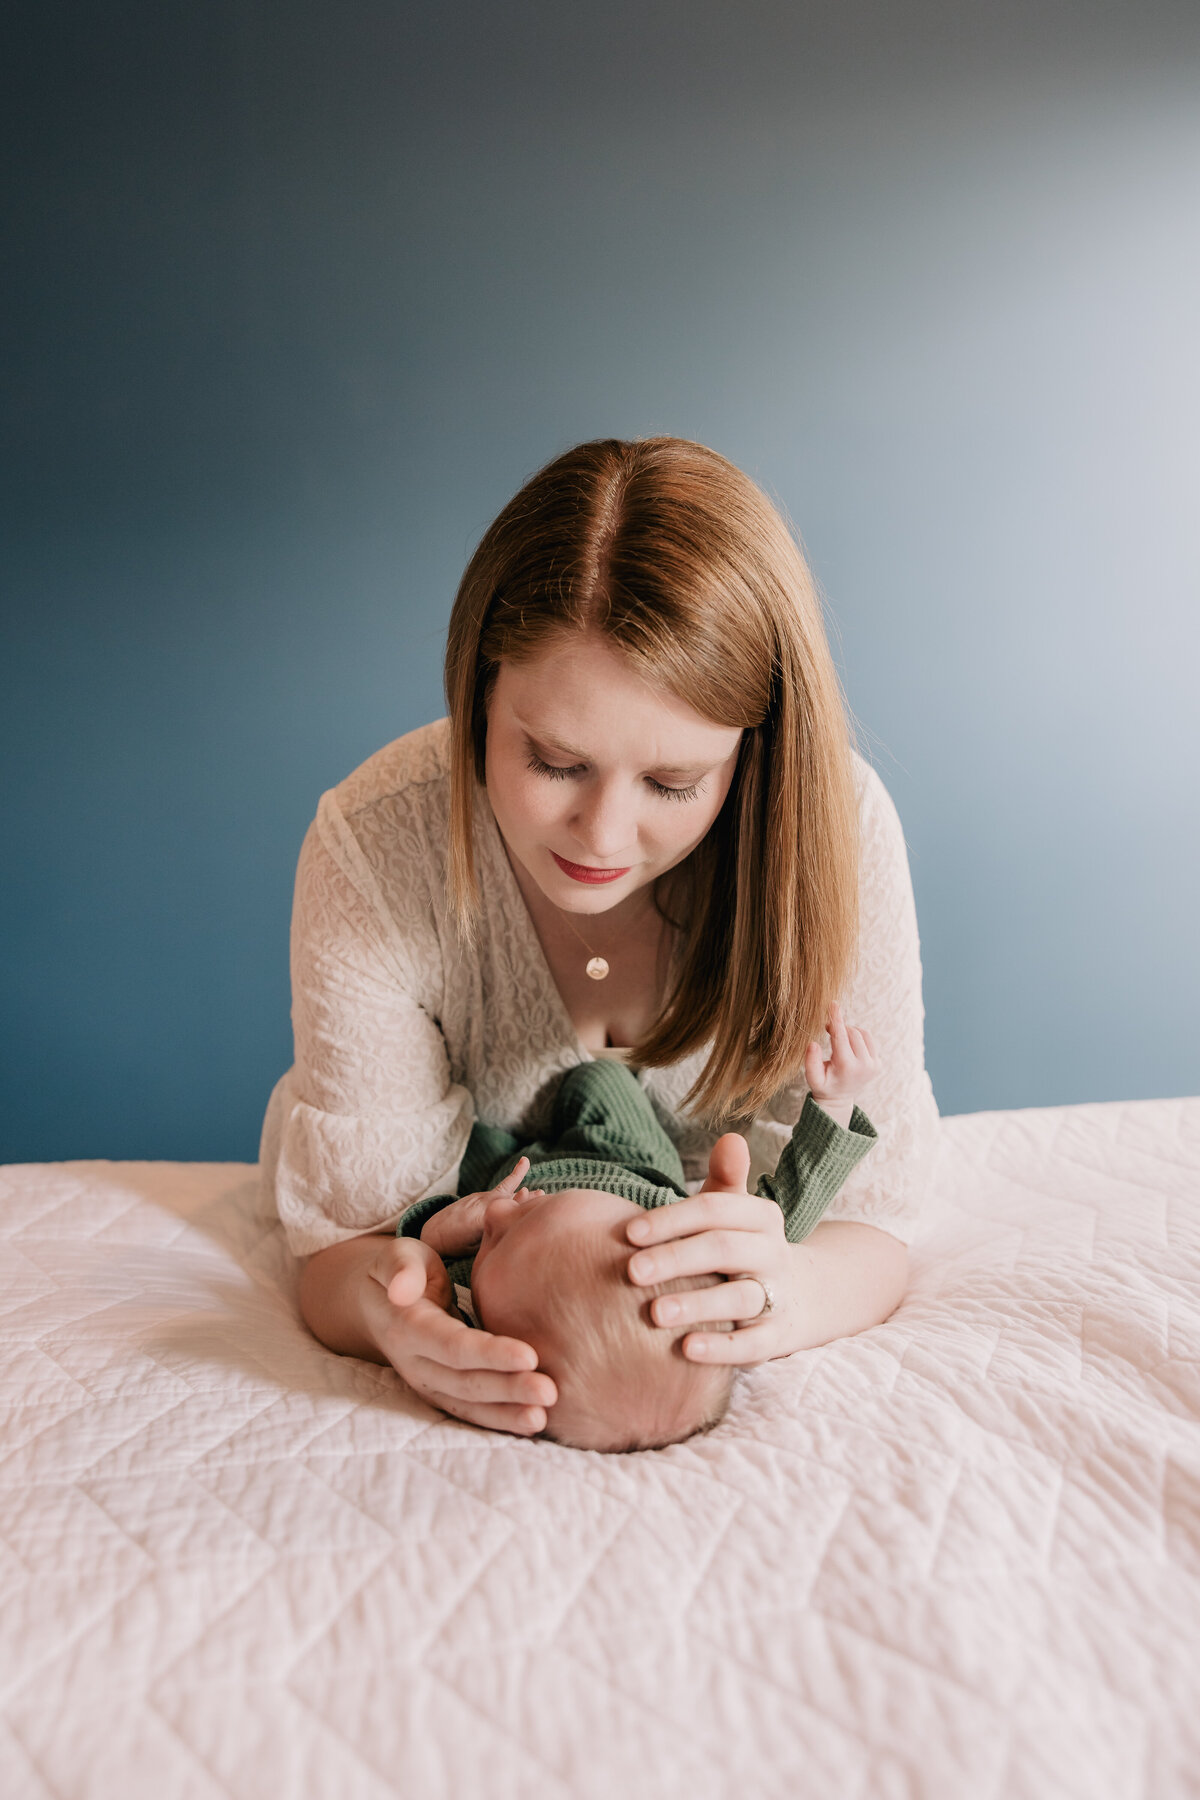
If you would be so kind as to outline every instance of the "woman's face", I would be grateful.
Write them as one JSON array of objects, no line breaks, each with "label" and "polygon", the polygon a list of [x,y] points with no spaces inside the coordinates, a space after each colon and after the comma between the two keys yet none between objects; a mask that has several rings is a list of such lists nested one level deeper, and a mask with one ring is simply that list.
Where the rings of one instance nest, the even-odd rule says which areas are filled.
[{"label": "woman's face", "polygon": [[662,689],[652,687],[598,634],[582,634],[557,640],[529,662],[501,664],[489,702],[485,778],[490,802],[507,847],[547,898],[562,909],[583,915],[605,912],[683,860],[708,832],[726,797],[735,770],[741,730],[712,723]]}]

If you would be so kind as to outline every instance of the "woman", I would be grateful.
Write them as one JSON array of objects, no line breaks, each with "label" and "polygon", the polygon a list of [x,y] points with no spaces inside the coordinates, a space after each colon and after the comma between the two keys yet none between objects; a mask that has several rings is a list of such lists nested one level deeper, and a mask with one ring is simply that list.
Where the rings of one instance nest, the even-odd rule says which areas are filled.
[{"label": "woman", "polygon": [[837,1001],[876,1038],[882,1071],[862,1097],[882,1140],[804,1244],[785,1243],[779,1209],[748,1194],[735,1156],[718,1187],[640,1220],[629,1275],[640,1286],[677,1276],[730,1277],[654,1301],[655,1323],[734,1321],[739,1331],[688,1335],[684,1353],[750,1364],[858,1331],[887,1317],[903,1295],[910,1239],[929,1167],[937,1111],[924,1070],[918,941],[903,837],[882,783],[854,753],[810,575],[783,522],[752,482],[714,452],[679,439],[586,443],[549,464],[498,516],[467,567],[451,617],[446,669],[449,718],[388,745],[324,798],[300,856],[292,937],[295,1064],[274,1091],[264,1127],[262,1164],[294,1251],[309,1256],[300,1285],[304,1319],[331,1349],[391,1363],[418,1394],[459,1418],[527,1435],[543,1430],[556,1390],[528,1345],[468,1328],[455,1314],[444,1266],[428,1244],[392,1235],[403,1212],[422,1195],[451,1191],[474,1119],[536,1138],[562,1072],[591,1055],[630,1060],[693,1178],[722,1130],[744,1134],[755,1174],[773,1166],[804,1101],[803,1056]]}]

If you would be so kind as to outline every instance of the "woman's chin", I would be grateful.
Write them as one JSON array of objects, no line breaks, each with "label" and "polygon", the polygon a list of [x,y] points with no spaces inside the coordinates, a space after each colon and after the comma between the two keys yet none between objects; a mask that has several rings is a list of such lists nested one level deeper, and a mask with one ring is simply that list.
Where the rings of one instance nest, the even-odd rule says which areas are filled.
[{"label": "woman's chin", "polygon": [[635,870],[631,869],[612,881],[590,881],[573,877],[561,869],[551,854],[547,853],[543,873],[539,883],[544,893],[561,909],[571,911],[601,912],[607,910],[632,893],[642,884]]}]

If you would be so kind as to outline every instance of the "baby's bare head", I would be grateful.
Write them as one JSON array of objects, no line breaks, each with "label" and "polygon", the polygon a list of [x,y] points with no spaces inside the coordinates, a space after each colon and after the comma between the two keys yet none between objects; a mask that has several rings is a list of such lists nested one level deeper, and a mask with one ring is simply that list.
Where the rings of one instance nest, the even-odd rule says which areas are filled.
[{"label": "baby's bare head", "polygon": [[727,1407],[734,1372],[729,1366],[694,1363],[683,1356],[682,1341],[689,1328],[657,1328],[650,1316],[650,1304],[659,1293],[718,1281],[718,1277],[690,1278],[643,1289],[628,1280],[627,1263],[633,1249],[626,1236],[626,1224],[641,1210],[622,1197],[591,1189],[573,1189],[534,1199],[512,1212],[505,1230],[483,1241],[471,1279],[479,1320],[489,1331],[529,1342],[538,1353],[539,1367],[553,1377],[560,1397],[549,1411],[546,1435],[571,1446],[611,1452],[655,1448],[681,1440],[718,1422]]}]

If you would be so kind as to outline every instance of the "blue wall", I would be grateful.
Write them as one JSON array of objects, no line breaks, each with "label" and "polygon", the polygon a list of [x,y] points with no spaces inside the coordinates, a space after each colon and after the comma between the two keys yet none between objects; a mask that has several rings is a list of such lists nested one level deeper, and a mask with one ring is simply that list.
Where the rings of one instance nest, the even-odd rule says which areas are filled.
[{"label": "blue wall", "polygon": [[762,480],[800,526],[836,623],[849,698],[908,829],[924,941],[931,1074],[944,1111],[1192,1092],[1200,1088],[1197,817],[1200,518],[1200,14],[1185,4],[713,4],[314,0],[64,5],[45,0],[12,29],[2,110],[12,182],[5,334],[2,960],[4,1157],[252,1157],[268,1087],[289,1059],[286,927],[295,854],[318,795],[381,742],[439,712],[443,622],[465,557],[491,515],[533,467],[582,437],[667,431],[706,440]]}]

